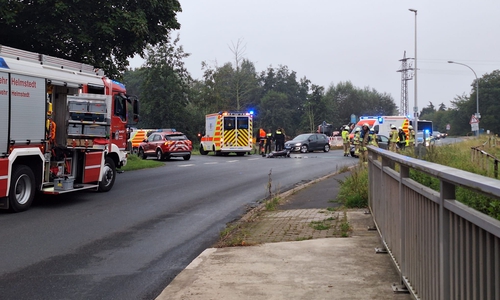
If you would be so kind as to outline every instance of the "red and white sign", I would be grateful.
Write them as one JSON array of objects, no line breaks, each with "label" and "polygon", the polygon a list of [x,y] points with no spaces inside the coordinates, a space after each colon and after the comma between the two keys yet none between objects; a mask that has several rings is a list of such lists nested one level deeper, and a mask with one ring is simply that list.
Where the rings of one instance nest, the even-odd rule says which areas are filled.
[{"label": "red and white sign", "polygon": [[469,123],[472,124],[478,124],[479,122],[479,120],[473,115],[472,115]]}]

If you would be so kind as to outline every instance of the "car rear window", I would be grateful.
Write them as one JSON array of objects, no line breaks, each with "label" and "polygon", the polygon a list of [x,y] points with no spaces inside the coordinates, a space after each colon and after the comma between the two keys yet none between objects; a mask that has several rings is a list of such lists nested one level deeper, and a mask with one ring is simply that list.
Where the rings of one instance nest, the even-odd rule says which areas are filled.
[{"label": "car rear window", "polygon": [[165,139],[168,140],[185,140],[188,138],[185,135],[181,134],[177,134],[173,135],[165,135]]}]

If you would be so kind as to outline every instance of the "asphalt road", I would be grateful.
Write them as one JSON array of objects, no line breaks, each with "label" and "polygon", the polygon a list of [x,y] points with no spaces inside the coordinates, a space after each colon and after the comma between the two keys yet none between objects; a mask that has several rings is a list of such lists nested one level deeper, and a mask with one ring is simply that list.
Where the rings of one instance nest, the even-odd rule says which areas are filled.
[{"label": "asphalt road", "polygon": [[193,156],[190,161],[176,160],[166,162],[164,167],[127,172],[119,174],[112,190],[107,193],[83,192],[40,198],[29,211],[18,214],[0,213],[0,299],[154,299],[171,280],[205,249],[212,246],[227,223],[240,217],[248,207],[267,196],[268,173],[272,173],[271,178],[274,192],[287,190],[298,184],[335,172],[345,166],[357,163],[356,159],[343,156],[340,150],[323,153],[296,154],[293,158],[263,158],[257,155],[240,157],[234,156]]}]

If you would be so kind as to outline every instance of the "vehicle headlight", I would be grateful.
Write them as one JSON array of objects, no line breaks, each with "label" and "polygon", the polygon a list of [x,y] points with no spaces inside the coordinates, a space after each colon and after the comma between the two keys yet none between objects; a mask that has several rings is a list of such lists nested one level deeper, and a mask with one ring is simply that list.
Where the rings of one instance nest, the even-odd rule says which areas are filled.
[{"label": "vehicle headlight", "polygon": [[303,144],[299,142],[300,143],[296,143],[295,146],[301,146]]}]

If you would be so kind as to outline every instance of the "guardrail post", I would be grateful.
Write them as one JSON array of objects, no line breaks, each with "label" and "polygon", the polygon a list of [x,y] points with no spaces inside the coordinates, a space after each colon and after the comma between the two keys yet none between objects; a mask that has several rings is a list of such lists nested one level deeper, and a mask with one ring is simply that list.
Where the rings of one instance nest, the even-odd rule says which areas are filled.
[{"label": "guardrail post", "polygon": [[446,200],[455,200],[455,185],[449,183],[441,180],[441,187],[439,209],[439,273],[440,299],[450,299],[450,260],[449,262],[450,254],[450,212],[444,208],[444,204]]},{"label": "guardrail post", "polygon": [[406,237],[405,236],[406,230],[405,223],[408,219],[406,215],[406,208],[407,200],[405,196],[405,192],[403,183],[404,179],[409,178],[409,167],[404,165],[400,165],[399,189],[400,207],[400,219],[399,223],[400,229],[400,237],[401,243],[400,241],[401,261],[400,260],[401,268],[401,281],[404,283],[403,277],[406,275],[407,269],[407,260],[405,259],[406,255],[405,253],[406,249],[405,244]]}]

